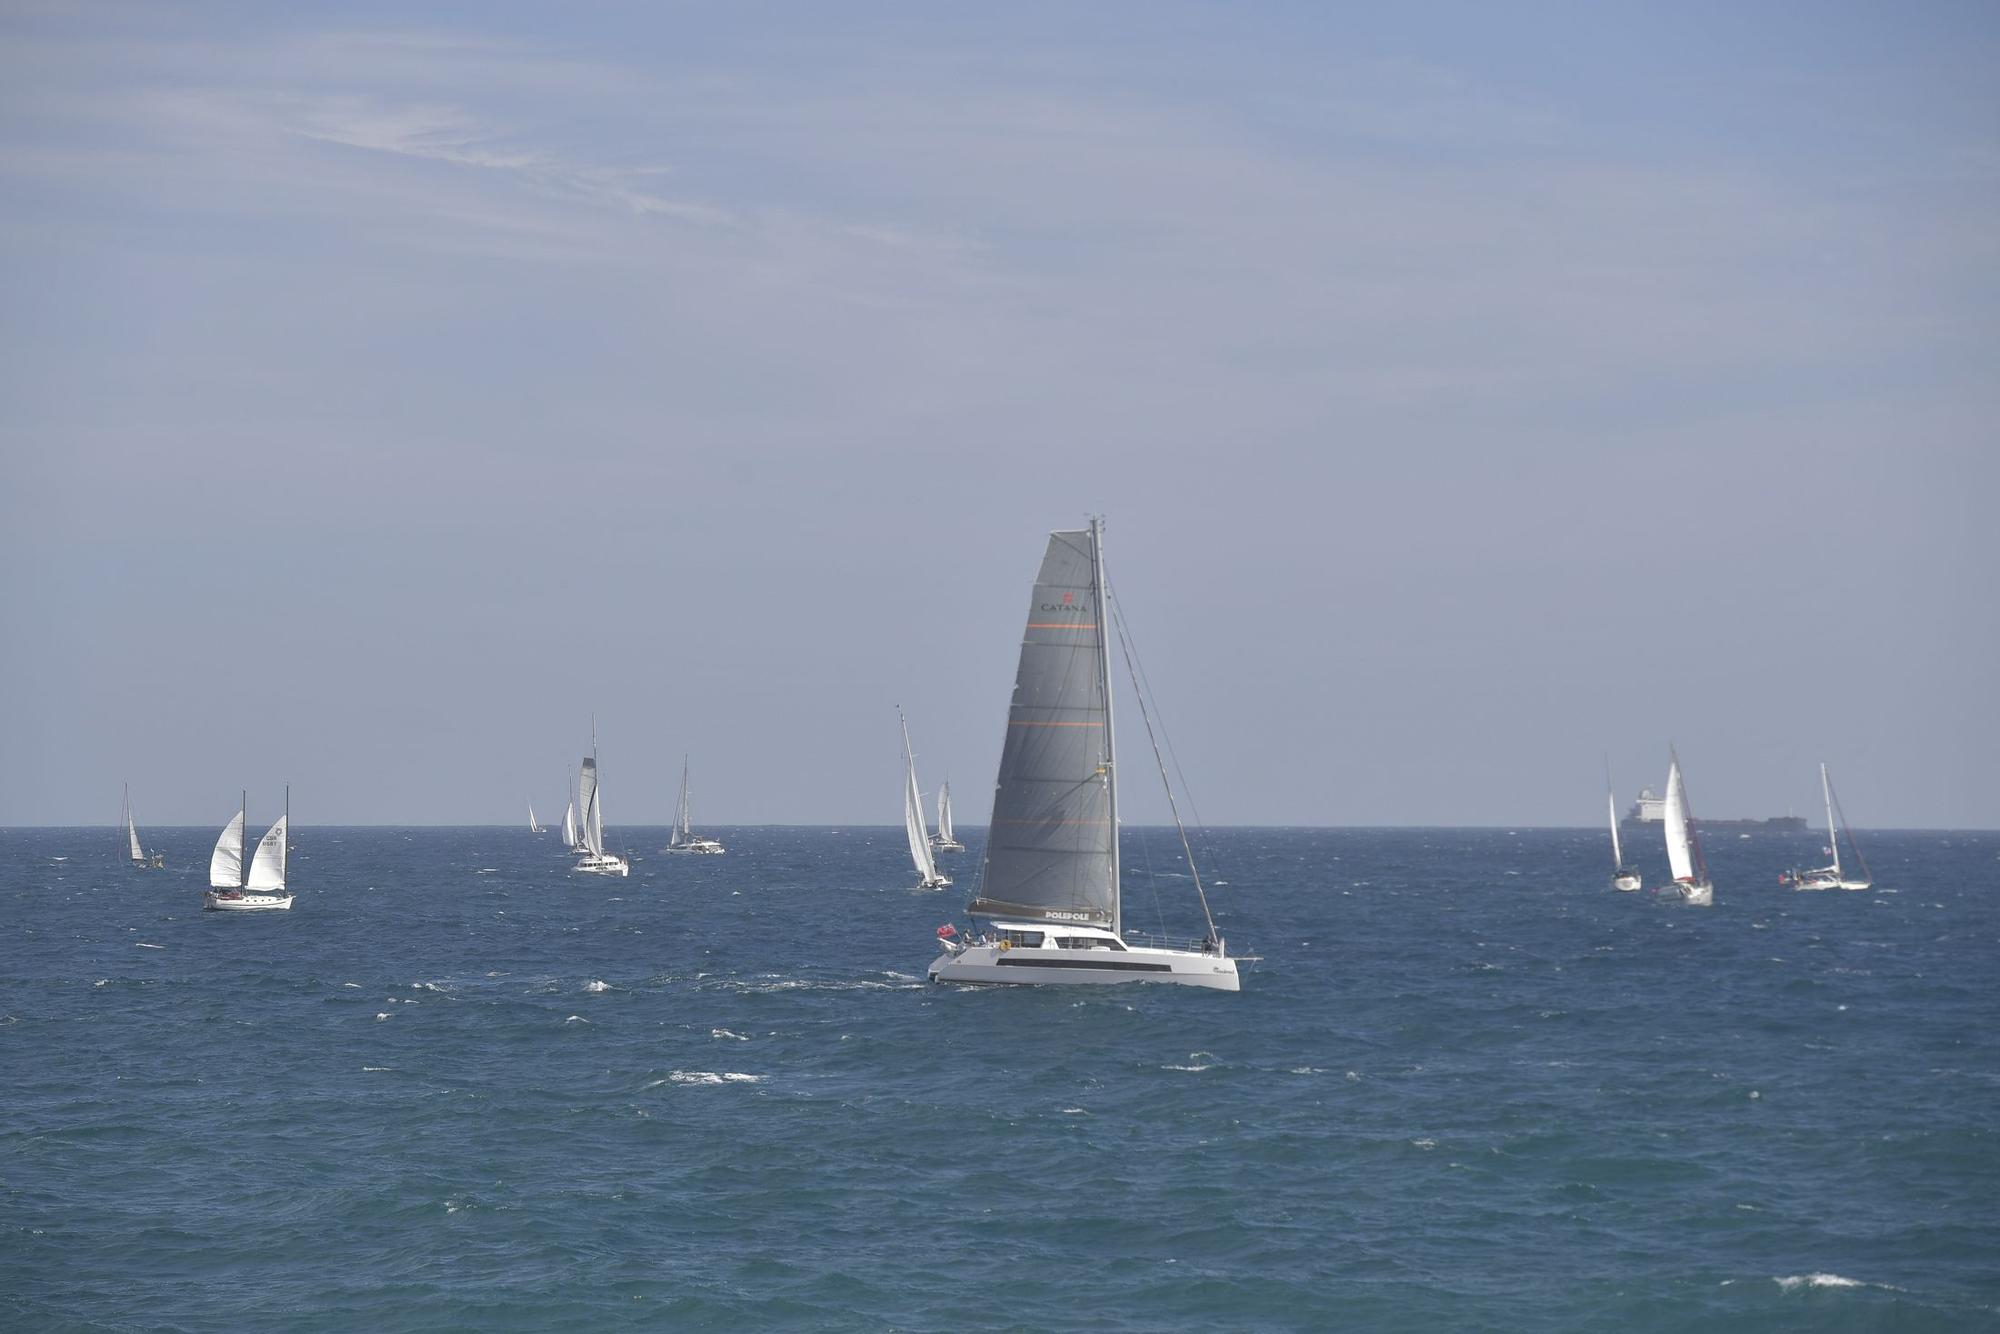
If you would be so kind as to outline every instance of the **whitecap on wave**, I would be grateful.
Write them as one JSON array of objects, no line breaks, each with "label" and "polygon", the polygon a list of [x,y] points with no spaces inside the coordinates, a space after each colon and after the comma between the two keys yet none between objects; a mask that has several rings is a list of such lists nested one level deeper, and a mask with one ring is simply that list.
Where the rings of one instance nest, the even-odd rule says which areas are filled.
[{"label": "whitecap on wave", "polygon": [[713,1028],[711,1032],[712,1039],[730,1039],[740,1041],[746,1041],[751,1040],[745,1035],[739,1034],[724,1028]]},{"label": "whitecap on wave", "polygon": [[766,1077],[762,1075],[734,1072],[673,1071],[666,1077],[648,1082],[643,1088],[651,1089],[668,1083],[695,1086],[717,1086],[735,1083],[763,1083]]},{"label": "whitecap on wave", "polygon": [[1804,1289],[1833,1288],[1853,1288],[1872,1287],[1895,1291],[1903,1290],[1892,1285],[1865,1282],[1830,1273],[1812,1273],[1804,1275],[1774,1276],[1774,1280],[1783,1291],[1789,1292]]},{"label": "whitecap on wave", "polygon": [[601,980],[592,980],[583,988],[586,992],[595,994],[607,992],[612,989],[610,985]]}]

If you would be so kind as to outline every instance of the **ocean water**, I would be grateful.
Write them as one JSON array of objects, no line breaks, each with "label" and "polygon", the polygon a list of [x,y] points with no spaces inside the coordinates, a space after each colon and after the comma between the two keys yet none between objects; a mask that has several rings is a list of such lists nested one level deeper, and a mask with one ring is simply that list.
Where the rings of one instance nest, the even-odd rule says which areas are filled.
[{"label": "ocean water", "polygon": [[[170,869],[128,870],[110,830],[0,831],[0,1326],[12,1330],[1184,1329],[1883,1331],[2000,1329],[2000,834],[1863,833],[1879,890],[1801,895],[1778,887],[1777,871],[1818,851],[1816,839],[1712,839],[1718,904],[1706,911],[1607,890],[1601,832],[1226,830],[1210,834],[1217,915],[1234,951],[1261,953],[1237,996],[1171,987],[944,990],[922,982],[937,925],[958,915],[963,893],[913,891],[899,829],[721,829],[725,858],[660,856],[664,830],[612,831],[643,857],[627,881],[570,876],[554,838],[514,829],[303,829],[296,834],[293,912],[232,917],[198,910],[213,830],[148,830]],[[1128,831],[1127,926],[1196,930],[1200,921],[1168,835]],[[974,878],[978,832],[947,866]]]}]

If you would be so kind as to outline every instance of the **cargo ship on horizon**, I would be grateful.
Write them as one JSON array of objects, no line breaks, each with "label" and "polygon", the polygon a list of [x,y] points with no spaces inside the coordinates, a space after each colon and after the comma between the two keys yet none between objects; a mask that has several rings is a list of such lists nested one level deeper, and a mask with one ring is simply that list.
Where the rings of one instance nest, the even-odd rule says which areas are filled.
[{"label": "cargo ship on horizon", "polygon": [[[1762,819],[1724,819],[1697,817],[1696,824],[1700,829],[1785,833],[1803,832],[1807,830],[1806,818],[1793,814]],[[1631,830],[1659,824],[1664,820],[1664,799],[1646,787],[1628,809],[1621,821],[1621,828]]]}]

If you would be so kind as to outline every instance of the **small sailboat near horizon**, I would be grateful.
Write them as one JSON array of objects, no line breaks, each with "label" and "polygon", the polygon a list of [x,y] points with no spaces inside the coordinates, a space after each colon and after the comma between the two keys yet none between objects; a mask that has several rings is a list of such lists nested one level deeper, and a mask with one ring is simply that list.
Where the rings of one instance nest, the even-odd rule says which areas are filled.
[{"label": "small sailboat near horizon", "polygon": [[124,786],[124,822],[131,864],[137,869],[164,869],[164,854],[159,852],[149,853],[142,846],[129,798],[129,785]]},{"label": "small sailboat near horizon", "polygon": [[[1839,889],[1858,891],[1872,888],[1872,875],[1832,790],[1827,767],[1823,762],[1820,766],[1829,837],[1826,851],[1832,859],[1829,866],[1802,871],[1794,869],[1781,876],[1781,884],[1787,883],[1799,891],[1813,891]],[[1852,879],[1844,873],[1840,857],[1839,834],[1845,830],[1854,858],[1861,869],[1861,879]]]},{"label": "small sailboat near horizon", "polygon": [[898,712],[906,754],[905,811],[905,828],[914,867],[920,878],[919,888],[936,889],[950,886],[954,881],[941,873],[937,867],[925,821],[920,791],[917,781],[906,719],[898,706]]},{"label": "small sailboat near horizon", "polygon": [[963,844],[956,840],[953,828],[953,816],[950,795],[950,785],[948,775],[939,790],[937,805],[937,829],[931,836],[931,845],[934,851],[945,852],[965,851]]},{"label": "small sailboat near horizon", "polygon": [[1670,768],[1663,812],[1664,836],[1673,881],[1659,892],[1677,894],[1689,906],[1713,906],[1713,887],[1702,849],[1697,824],[1692,814],[1685,783],[1675,751],[1670,747]]},{"label": "small sailboat near horizon", "polygon": [[[1240,990],[1238,967],[1216,929],[1170,782],[1166,793],[1208,934],[1183,946],[1124,933],[1122,925],[1118,792],[1108,648],[1116,608],[1104,573],[1101,520],[1093,517],[1087,530],[1052,532],[1033,587],[976,895],[966,912],[987,929],[962,937],[950,922],[937,929],[938,954],[927,974],[936,983],[1064,984],[1173,983],[1233,992]],[[1153,738],[1153,723],[1134,668],[1134,695]],[[1120,625],[1120,645],[1131,668],[1131,644]],[[1167,770],[1156,739],[1152,747],[1164,783]]]},{"label": "small sailboat near horizon", "polygon": [[540,834],[545,833],[546,829],[539,825],[531,800],[527,803],[528,819],[528,832],[532,834]]},{"label": "small sailboat near horizon", "polygon": [[629,863],[622,857],[606,851],[604,844],[601,792],[597,769],[597,748],[593,721],[592,732],[592,752],[580,762],[578,795],[581,815],[578,832],[577,859],[573,869],[584,873],[622,877],[629,876]]},{"label": "small sailboat near horizon", "polygon": [[205,911],[258,911],[291,909],[294,897],[288,889],[288,862],[289,788],[287,784],[284,815],[262,836],[246,873],[243,856],[247,806],[247,790],[243,795],[239,811],[224,828],[211,855],[210,888],[204,896]]},{"label": "small sailboat near horizon", "polygon": [[1610,882],[1613,889],[1622,892],[1633,892],[1642,888],[1643,881],[1638,871],[1627,868],[1623,863],[1619,832],[1619,821],[1614,792],[1611,782],[1607,756],[1606,766],[1607,798],[1611,844],[1613,855],[1613,869]]},{"label": "small sailboat near horizon", "polygon": [[667,852],[706,855],[721,855],[727,850],[719,841],[695,835],[691,829],[688,756],[684,755],[683,776],[678,799],[675,822],[669,844],[662,850]]}]

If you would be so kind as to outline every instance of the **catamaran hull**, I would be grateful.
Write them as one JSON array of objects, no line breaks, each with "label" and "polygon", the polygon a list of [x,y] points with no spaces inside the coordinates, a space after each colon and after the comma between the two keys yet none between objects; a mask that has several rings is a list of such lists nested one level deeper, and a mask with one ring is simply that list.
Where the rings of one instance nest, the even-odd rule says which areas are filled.
[{"label": "catamaran hull", "polygon": [[662,849],[663,852],[681,854],[710,855],[722,855],[727,849],[718,843],[697,843],[684,845],[670,845]]},{"label": "catamaran hull", "polygon": [[248,893],[242,894],[226,894],[210,891],[204,895],[204,909],[210,911],[253,911],[290,910],[294,897],[289,893],[281,895]]},{"label": "catamaran hull", "polygon": [[1837,890],[1859,891],[1872,888],[1872,881],[1853,881],[1842,879],[1807,877],[1794,882],[1794,889],[1800,891],[1814,891]]},{"label": "catamaran hull", "polygon": [[607,854],[600,858],[593,857],[581,860],[573,867],[575,871],[590,874],[619,877],[629,876],[629,865],[621,859]]},{"label": "catamaran hull", "polygon": [[1018,948],[1005,950],[992,946],[971,946],[953,954],[939,955],[927,971],[932,983],[1011,985],[1102,985],[1135,982],[1169,983],[1233,992],[1241,990],[1234,958],[1176,950],[1130,949],[1113,954],[1109,951]]}]

